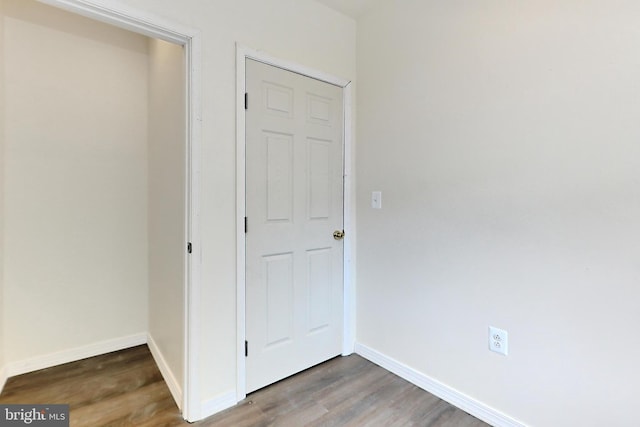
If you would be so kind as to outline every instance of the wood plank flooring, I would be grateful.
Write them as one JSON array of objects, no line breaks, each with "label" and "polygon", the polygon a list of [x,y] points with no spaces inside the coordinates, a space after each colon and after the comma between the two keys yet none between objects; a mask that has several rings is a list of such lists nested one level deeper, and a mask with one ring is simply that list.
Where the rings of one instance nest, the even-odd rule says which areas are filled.
[{"label": "wood plank flooring", "polygon": [[[356,355],[339,357],[249,395],[246,400],[234,407],[192,425],[200,427],[335,426],[359,426],[484,427],[488,425],[366,360]],[[10,378],[0,396],[0,403],[57,404],[69,404],[71,409],[71,426],[186,426],[154,361],[146,345],[133,348]]]}]

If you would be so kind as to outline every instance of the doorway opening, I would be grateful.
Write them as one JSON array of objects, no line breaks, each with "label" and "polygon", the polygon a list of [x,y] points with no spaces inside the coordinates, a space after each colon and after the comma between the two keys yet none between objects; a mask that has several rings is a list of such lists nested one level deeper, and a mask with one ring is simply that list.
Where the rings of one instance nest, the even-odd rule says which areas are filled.
[{"label": "doorway opening", "polygon": [[[2,19],[11,27],[12,40],[4,39],[11,90],[6,93],[7,108],[6,169],[6,240],[4,297],[3,306],[15,308],[9,321],[17,325],[20,305],[32,303],[44,319],[31,325],[49,339],[13,346],[4,370],[8,376],[145,342],[149,345],[186,420],[197,419],[199,412],[199,387],[196,380],[194,319],[198,297],[199,246],[197,217],[199,132],[197,94],[199,62],[194,52],[199,42],[197,32],[127,9],[114,10],[75,0],[46,0],[50,6],[22,1],[5,1]],[[136,312],[135,303],[144,299],[148,309]],[[60,41],[68,49],[64,52],[54,49]],[[108,51],[108,56],[98,56],[97,51]],[[99,338],[92,341],[92,327]],[[123,29],[137,34],[125,35]]]}]

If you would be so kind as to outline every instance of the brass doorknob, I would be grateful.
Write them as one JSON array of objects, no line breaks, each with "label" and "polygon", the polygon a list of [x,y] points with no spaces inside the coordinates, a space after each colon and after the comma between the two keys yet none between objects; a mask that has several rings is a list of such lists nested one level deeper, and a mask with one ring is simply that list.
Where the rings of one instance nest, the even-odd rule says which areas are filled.
[{"label": "brass doorknob", "polygon": [[335,232],[334,230],[333,236],[335,240],[341,240],[344,238],[345,234],[344,230],[340,231],[341,230],[336,230]]}]

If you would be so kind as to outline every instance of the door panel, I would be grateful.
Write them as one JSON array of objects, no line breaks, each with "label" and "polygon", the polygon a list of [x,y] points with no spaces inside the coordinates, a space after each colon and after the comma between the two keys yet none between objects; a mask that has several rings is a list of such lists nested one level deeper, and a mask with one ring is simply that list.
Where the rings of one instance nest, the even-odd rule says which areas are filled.
[{"label": "door panel", "polygon": [[343,314],[343,242],[333,239],[333,231],[343,229],[343,96],[341,88],[252,60],[247,60],[246,84],[249,102],[246,114],[246,213],[248,220],[246,239],[246,333],[249,350],[247,360],[247,391],[250,392],[324,361],[341,353]]}]

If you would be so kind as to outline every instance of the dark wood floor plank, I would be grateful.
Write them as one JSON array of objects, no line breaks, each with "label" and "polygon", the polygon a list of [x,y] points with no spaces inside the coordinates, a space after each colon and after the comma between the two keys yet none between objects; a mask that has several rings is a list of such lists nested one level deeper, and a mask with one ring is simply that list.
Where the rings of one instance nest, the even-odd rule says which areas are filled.
[{"label": "dark wood floor plank", "polygon": [[189,424],[184,421],[147,347],[141,346],[10,378],[0,396],[0,403],[69,404],[71,409],[71,427],[100,426],[173,427],[177,426],[216,427],[350,427],[370,426],[375,427],[488,427],[486,424],[400,378],[356,355],[336,358],[265,388],[250,394],[247,399],[234,407],[194,424]]}]

